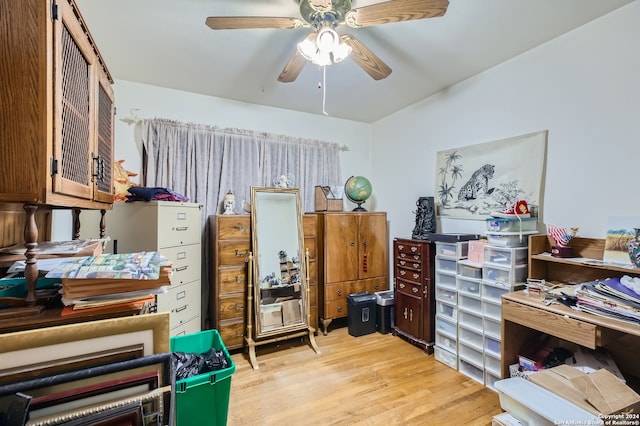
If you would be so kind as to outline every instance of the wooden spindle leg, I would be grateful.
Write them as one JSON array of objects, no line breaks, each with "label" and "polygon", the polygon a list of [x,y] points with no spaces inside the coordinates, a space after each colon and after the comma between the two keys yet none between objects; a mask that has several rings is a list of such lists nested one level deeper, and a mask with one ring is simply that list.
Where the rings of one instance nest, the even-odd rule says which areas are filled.
[{"label": "wooden spindle leg", "polygon": [[26,217],[24,235],[25,245],[27,249],[25,253],[26,260],[25,271],[25,276],[27,291],[26,303],[30,306],[34,306],[36,303],[36,282],[38,277],[37,254],[37,247],[38,231],[35,219],[35,213],[38,207],[36,205],[26,204],[23,207],[26,212]]},{"label": "wooden spindle leg", "polygon": [[100,221],[99,227],[100,225],[99,236],[101,240],[105,237],[106,221],[106,212],[105,208],[100,210],[101,214]]},{"label": "wooden spindle leg", "polygon": [[78,240],[80,237],[80,225],[81,227],[80,217],[81,209],[75,208],[77,209],[73,209],[73,240]]}]

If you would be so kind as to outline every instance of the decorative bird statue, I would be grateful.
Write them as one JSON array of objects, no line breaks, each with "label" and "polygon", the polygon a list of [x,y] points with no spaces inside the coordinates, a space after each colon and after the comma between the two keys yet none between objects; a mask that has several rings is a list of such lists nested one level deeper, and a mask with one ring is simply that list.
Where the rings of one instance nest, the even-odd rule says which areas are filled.
[{"label": "decorative bird statue", "polygon": [[551,252],[552,256],[559,257],[571,257],[571,249],[568,245],[571,240],[578,234],[579,227],[564,228],[556,227],[552,225],[547,225],[547,231],[549,235],[553,238],[556,244],[552,248]]}]

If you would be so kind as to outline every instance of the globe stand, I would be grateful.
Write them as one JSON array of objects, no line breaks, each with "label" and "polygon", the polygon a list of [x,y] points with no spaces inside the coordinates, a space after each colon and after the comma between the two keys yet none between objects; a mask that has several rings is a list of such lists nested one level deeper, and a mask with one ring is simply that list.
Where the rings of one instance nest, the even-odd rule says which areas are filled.
[{"label": "globe stand", "polygon": [[366,209],[362,207],[362,205],[364,202],[365,201],[357,202],[354,201],[357,205],[358,206],[351,211],[356,212],[367,212],[367,210]]}]

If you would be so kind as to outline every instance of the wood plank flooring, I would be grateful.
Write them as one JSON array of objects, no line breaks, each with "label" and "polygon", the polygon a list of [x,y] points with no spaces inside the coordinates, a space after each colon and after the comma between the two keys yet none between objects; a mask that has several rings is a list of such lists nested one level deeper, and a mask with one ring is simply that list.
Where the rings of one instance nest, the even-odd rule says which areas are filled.
[{"label": "wood plank flooring", "polygon": [[490,425],[492,416],[502,412],[497,393],[437,361],[419,348],[392,334],[375,333],[357,337],[349,336],[347,327],[331,329],[326,337],[320,333],[315,337],[322,354],[316,354],[304,339],[295,339],[257,348],[257,356],[260,368],[253,371],[245,353],[231,354],[237,369],[232,377],[228,419],[228,425],[429,425]]}]

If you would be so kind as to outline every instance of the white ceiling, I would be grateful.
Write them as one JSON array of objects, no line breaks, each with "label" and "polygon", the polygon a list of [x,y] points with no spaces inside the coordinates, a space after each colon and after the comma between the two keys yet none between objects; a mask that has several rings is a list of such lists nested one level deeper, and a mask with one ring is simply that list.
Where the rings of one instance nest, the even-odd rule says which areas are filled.
[{"label": "white ceiling", "polygon": [[[289,29],[212,30],[204,24],[207,16],[275,16],[300,17],[297,0],[76,0],[95,40],[114,78],[235,100],[323,115],[323,90],[318,87],[323,78],[322,68],[308,63],[294,83],[279,83],[277,77],[295,50],[296,44],[308,34],[309,28]],[[388,78],[378,81],[373,80],[350,59],[326,68],[325,111],[329,116],[370,123],[388,115],[629,3],[634,0],[452,0],[444,17],[402,22],[357,29],[342,26],[337,29],[340,34],[352,34],[394,70]],[[353,7],[369,5],[381,0],[352,0]]]}]

